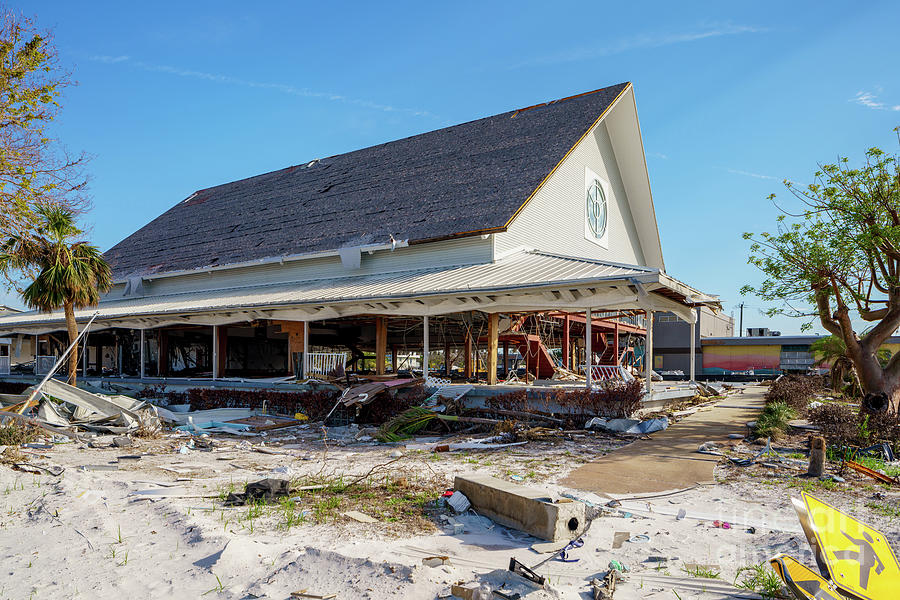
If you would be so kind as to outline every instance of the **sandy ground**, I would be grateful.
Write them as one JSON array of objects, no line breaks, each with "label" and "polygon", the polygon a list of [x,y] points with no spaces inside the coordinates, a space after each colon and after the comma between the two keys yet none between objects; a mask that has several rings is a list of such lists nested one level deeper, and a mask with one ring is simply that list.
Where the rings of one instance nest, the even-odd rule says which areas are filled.
[{"label": "sandy ground", "polygon": [[[27,450],[24,459],[31,464],[65,466],[61,477],[24,473],[0,465],[0,562],[6,573],[0,580],[0,598],[287,598],[295,590],[337,594],[337,598],[439,598],[456,581],[483,581],[534,598],[591,598],[588,581],[603,574],[613,558],[631,569],[615,598],[675,598],[729,598],[742,597],[729,586],[740,567],[758,563],[778,552],[790,553],[808,564],[813,564],[789,501],[803,486],[885,530],[895,548],[900,548],[896,521],[873,514],[864,505],[879,493],[896,504],[896,493],[854,480],[828,490],[794,477],[796,473],[785,469],[719,467],[719,483],[651,499],[622,499],[622,511],[598,518],[585,537],[585,545],[570,554],[577,562],[552,561],[540,571],[550,579],[546,590],[537,590],[506,570],[511,555],[530,566],[547,557],[529,549],[538,540],[473,514],[455,517],[448,508],[431,510],[426,519],[389,521],[371,509],[378,522],[364,525],[334,512],[324,523],[316,523],[314,498],[301,498],[293,515],[310,511],[300,523],[291,522],[283,509],[224,508],[221,498],[226,492],[265,477],[301,478],[309,474],[358,475],[390,462],[373,476],[401,479],[439,495],[458,473],[486,473],[605,504],[610,499],[568,489],[558,484],[573,469],[628,442],[598,433],[489,451],[433,453],[355,440],[355,429],[331,428],[326,444],[315,425],[272,432],[263,439],[216,438],[216,448],[177,452],[187,439],[170,435],[150,440],[138,440],[129,448],[94,448],[82,443],[55,444],[51,450]],[[719,579],[697,579],[682,570],[690,563],[706,565],[720,573]],[[428,568],[421,559],[435,555],[449,555],[451,564]],[[612,548],[619,532],[648,537]],[[455,532],[441,514],[462,522],[462,532]],[[734,524],[727,530],[711,526],[714,518]],[[111,435],[94,439],[93,446],[109,445]],[[264,454],[250,447],[256,445],[282,454]],[[140,460],[117,458],[124,455],[141,455]],[[665,558],[663,563],[647,561],[652,556]],[[688,517],[676,518],[682,508]]]}]

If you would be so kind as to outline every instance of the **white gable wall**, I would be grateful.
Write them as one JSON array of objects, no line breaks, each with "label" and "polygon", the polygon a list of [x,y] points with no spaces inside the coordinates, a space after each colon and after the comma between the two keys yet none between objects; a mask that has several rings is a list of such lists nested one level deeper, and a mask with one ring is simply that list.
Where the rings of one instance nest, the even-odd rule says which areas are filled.
[{"label": "white gable wall", "polygon": [[[555,253],[650,267],[662,267],[655,221],[647,182],[646,173],[634,106],[633,94],[629,89],[607,116],[586,135],[514,219],[506,232],[495,234],[495,252],[498,257],[521,246]],[[596,174],[606,183],[608,215],[606,248],[585,236],[586,201],[586,169]],[[623,179],[622,162],[635,172],[627,174],[628,180]],[[615,141],[610,136],[611,129],[618,135]],[[649,241],[642,245],[642,235]],[[627,155],[619,158],[617,151]],[[635,212],[643,216],[636,219]]]}]

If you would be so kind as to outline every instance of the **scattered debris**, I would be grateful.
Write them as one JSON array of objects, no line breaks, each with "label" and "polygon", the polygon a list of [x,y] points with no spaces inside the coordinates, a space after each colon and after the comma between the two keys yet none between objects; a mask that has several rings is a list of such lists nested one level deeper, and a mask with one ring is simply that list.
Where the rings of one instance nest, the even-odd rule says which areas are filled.
[{"label": "scattered debris", "polygon": [[290,482],[282,479],[271,479],[269,478],[246,484],[244,493],[229,493],[224,504],[226,506],[239,506],[255,500],[271,501],[276,499],[290,496]]},{"label": "scattered debris", "polygon": [[347,511],[342,515],[361,523],[365,523],[369,524],[379,522],[374,518],[361,512],[355,511]]},{"label": "scattered debris", "polygon": [[596,417],[589,420],[585,425],[585,429],[597,428],[612,432],[639,435],[643,435],[667,429],[669,425],[669,421],[667,417],[648,419],[643,421],[632,419],[613,419],[605,417]]},{"label": "scattered debris", "polygon": [[843,464],[856,471],[888,485],[896,485],[900,484],[900,478],[888,476],[856,462],[848,460],[843,462]]}]

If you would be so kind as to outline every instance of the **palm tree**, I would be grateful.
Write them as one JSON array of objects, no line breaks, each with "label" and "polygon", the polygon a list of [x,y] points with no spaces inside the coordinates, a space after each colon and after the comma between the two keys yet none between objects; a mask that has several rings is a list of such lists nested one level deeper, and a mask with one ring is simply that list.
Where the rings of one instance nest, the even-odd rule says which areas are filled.
[{"label": "palm tree", "polygon": [[[32,235],[19,235],[9,238],[0,248],[0,271],[7,273],[18,271],[33,275],[33,282],[21,292],[24,302],[31,308],[44,312],[49,312],[63,307],[70,344],[79,336],[74,310],[96,305],[99,301],[100,294],[108,291],[112,284],[111,269],[98,248],[84,241],[73,241],[84,232],[77,227],[74,213],[69,209],[58,204],[48,203],[36,207],[37,229]],[[78,362],[77,346],[69,356],[68,380],[71,385],[75,385]]]},{"label": "palm tree", "polygon": [[[853,375],[852,390],[862,389],[856,373],[854,365],[847,352],[846,345],[842,337],[831,335],[814,341],[810,346],[811,353],[817,358],[815,365],[820,367],[826,365],[830,365],[831,385],[832,390],[836,392],[842,391],[843,383],[848,375]],[[885,366],[892,356],[890,350],[881,347],[877,353],[877,360]]]}]

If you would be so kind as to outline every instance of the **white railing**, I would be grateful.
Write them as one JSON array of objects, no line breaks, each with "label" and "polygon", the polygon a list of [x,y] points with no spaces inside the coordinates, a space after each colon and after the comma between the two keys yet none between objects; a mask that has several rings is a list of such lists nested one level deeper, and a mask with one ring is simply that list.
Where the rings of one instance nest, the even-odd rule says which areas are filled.
[{"label": "white railing", "polygon": [[35,357],[35,368],[34,373],[37,375],[45,375],[53,369],[57,361],[57,357],[53,356],[41,356],[39,355]]},{"label": "white railing", "polygon": [[[596,382],[608,380],[618,380],[628,382],[633,380],[635,377],[622,366],[598,365],[591,365],[591,376],[592,382]],[[586,373],[587,365],[582,365],[581,368],[582,373]]]},{"label": "white railing", "polygon": [[10,356],[0,356],[0,375],[9,375],[11,366],[10,361]]},{"label": "white railing", "polygon": [[346,355],[343,353],[308,353],[306,358],[308,371],[305,375],[308,376],[316,374],[323,375],[328,375],[336,371],[344,372],[346,364]]}]

